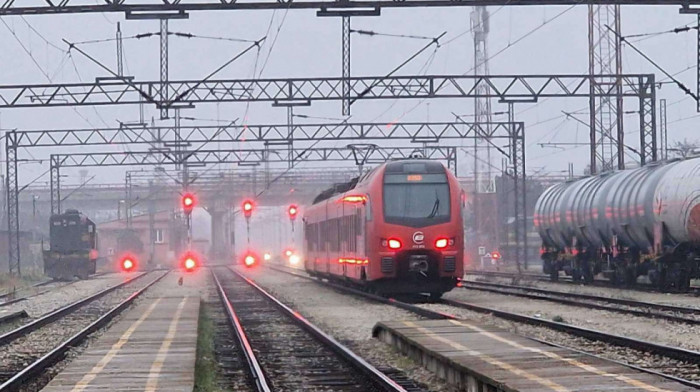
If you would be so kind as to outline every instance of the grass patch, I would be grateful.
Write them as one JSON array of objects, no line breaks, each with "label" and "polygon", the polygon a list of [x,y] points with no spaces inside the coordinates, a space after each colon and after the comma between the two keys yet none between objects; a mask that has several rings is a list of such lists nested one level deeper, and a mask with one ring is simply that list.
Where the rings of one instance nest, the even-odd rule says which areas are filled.
[{"label": "grass patch", "polygon": [[555,315],[552,320],[555,322],[564,323],[566,322],[564,318],[562,316],[558,315]]},{"label": "grass patch", "polygon": [[197,351],[195,370],[195,386],[194,391],[201,392],[208,392],[212,391],[217,392],[222,390],[217,384],[217,363],[214,350],[214,338],[215,328],[213,320],[209,317],[206,304],[201,303],[199,313],[198,328]]}]

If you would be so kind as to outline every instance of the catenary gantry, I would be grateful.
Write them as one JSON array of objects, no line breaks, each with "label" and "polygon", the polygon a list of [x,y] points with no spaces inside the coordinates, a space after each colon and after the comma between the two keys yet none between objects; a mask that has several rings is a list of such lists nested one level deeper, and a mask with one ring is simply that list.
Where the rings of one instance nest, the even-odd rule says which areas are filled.
[{"label": "catenary gantry", "polygon": [[680,6],[684,12],[696,12],[700,4],[700,0],[402,0],[344,0],[340,1],[322,0],[252,0],[248,1],[226,0],[183,0],[179,1],[157,0],[105,0],[98,4],[91,0],[63,0],[59,1],[21,0],[4,0],[0,5],[0,15],[27,15],[106,12],[125,12],[127,17],[138,18],[149,17],[155,13],[171,13],[173,18],[186,17],[188,11],[241,10],[306,9],[317,10],[321,13],[349,15],[348,11],[361,15],[371,12],[376,14],[383,8],[445,7],[484,6],[497,6],[501,5],[516,6],[608,4],[631,5],[661,5]]}]

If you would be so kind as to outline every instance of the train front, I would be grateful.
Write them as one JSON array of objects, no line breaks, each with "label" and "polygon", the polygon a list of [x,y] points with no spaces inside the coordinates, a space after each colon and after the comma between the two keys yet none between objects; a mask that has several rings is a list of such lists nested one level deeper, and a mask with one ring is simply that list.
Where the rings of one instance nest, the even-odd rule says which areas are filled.
[{"label": "train front", "polygon": [[383,176],[377,176],[377,180],[373,185],[374,194],[380,197],[372,201],[374,224],[368,221],[368,251],[378,263],[374,263],[370,276],[380,277],[380,291],[392,293],[428,293],[438,299],[443,293],[452,289],[463,275],[463,253],[464,245],[461,206],[461,190],[455,177],[439,162],[422,160],[390,162],[385,166]]}]

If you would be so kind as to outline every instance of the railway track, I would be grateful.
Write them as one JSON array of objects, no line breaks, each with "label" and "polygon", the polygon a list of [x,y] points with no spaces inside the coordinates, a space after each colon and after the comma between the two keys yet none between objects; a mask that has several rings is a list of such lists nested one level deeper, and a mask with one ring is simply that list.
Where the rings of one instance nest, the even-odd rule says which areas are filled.
[{"label": "railway track", "polygon": [[82,343],[91,334],[105,325],[148,289],[168,274],[166,273],[159,274],[156,278],[144,283],[143,278],[150,273],[143,273],[131,279],[64,307],[0,336],[0,392],[16,390],[28,382],[41,382],[41,376],[52,366],[63,358],[69,349]]},{"label": "railway track", "polygon": [[662,319],[670,321],[695,325],[700,325],[700,308],[694,308],[624,299],[593,295],[558,291],[531,287],[484,282],[463,281],[461,285],[463,289],[475,290],[530,299],[547,301],[567,305],[615,312],[649,318]]},{"label": "railway track", "polygon": [[387,391],[409,391],[414,389],[405,387],[378,370],[287,306],[258,286],[254,282],[232,270],[219,269],[213,273],[222,301],[225,305],[230,322],[248,367],[250,380],[256,391],[291,390],[352,392]]},{"label": "railway track", "polygon": [[[491,315],[510,321],[548,329],[578,338],[586,340],[575,347],[567,344],[565,348],[595,356],[604,357],[606,352],[618,348],[624,350],[627,354],[639,357],[639,362],[650,365],[640,366],[634,365],[631,359],[625,362],[604,358],[642,371],[657,375],[700,389],[700,352],[673,347],[566,324],[504,311],[453,300],[443,299],[429,304],[427,296],[419,299],[427,303],[412,304],[389,298],[381,297],[334,283],[320,280],[298,272],[293,272],[284,268],[270,267],[269,268],[301,278],[317,282],[337,290],[401,308],[430,319],[456,319],[457,317],[452,314],[434,309],[435,307],[467,310]],[[565,347],[562,345],[538,339],[533,339],[552,346]]]},{"label": "railway track", "polygon": [[[0,307],[2,307],[17,303],[49,292],[61,288],[80,282],[82,280],[75,280],[67,282],[50,279],[48,280],[41,281],[32,285],[13,290],[0,294]],[[31,291],[35,289],[54,284],[57,286],[50,288],[19,297],[17,297],[18,292]],[[108,273],[103,272],[90,276],[93,278],[105,275]]]},{"label": "railway track", "polygon": [[[625,290],[635,290],[647,292],[657,292],[658,290],[650,284],[638,283],[632,287],[620,287],[607,280],[597,279],[590,283],[585,285]],[[568,276],[560,276],[557,281],[551,281],[548,275],[536,273],[525,272],[520,274],[520,278],[525,280],[538,281],[553,283],[572,284],[581,285],[581,282],[574,282],[572,278]],[[481,276],[490,277],[512,279],[518,278],[518,274],[512,272],[492,271],[472,270],[465,270],[465,275]],[[688,293],[691,294],[700,295],[700,286],[692,285]]]},{"label": "railway track", "polygon": [[17,292],[25,291],[28,290],[54,283],[54,280],[49,279],[35,283],[29,286],[23,287],[17,288],[19,289],[8,290],[4,292],[0,293],[0,300],[6,300],[11,297],[15,296]]}]

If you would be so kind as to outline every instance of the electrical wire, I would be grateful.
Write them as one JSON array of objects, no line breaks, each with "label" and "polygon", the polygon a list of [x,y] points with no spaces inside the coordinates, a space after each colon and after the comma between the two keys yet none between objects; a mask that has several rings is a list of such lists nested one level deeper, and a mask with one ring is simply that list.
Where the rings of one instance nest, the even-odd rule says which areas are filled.
[{"label": "electrical wire", "polygon": [[625,39],[627,38],[620,35],[613,29],[606,25],[605,27],[611,32],[616,35],[621,42],[626,44],[651,64],[665,75],[668,79],[672,80],[677,87],[687,95],[691,96],[697,103],[699,101],[698,96],[694,93],[686,86],[679,80],[669,73],[662,67],[642,51],[633,44]]},{"label": "electrical wire", "polygon": [[416,35],[396,34],[376,32],[371,30],[350,29],[350,33],[355,33],[361,35],[372,37],[379,36],[397,38],[403,38],[423,40],[432,40],[434,37],[420,36]]},{"label": "electrical wire", "polygon": [[[265,69],[273,50],[278,39],[282,28],[285,22],[291,6],[292,2],[293,1],[289,1],[284,13],[281,21],[276,31],[272,41],[266,57],[261,67],[258,77],[259,78],[261,77],[264,70]],[[273,17],[274,19],[274,14]],[[272,24],[272,19],[271,22]]]},{"label": "electrical wire", "polygon": [[[522,41],[550,23],[558,19],[565,14],[569,12],[582,2],[584,0],[579,0],[577,3],[568,7],[554,16],[546,20],[540,25],[528,31],[513,42],[511,42],[500,50],[485,59],[484,63],[496,57]],[[423,98],[412,107],[406,111],[405,111],[399,116],[399,120],[415,110],[424,103],[429,98]],[[461,36],[473,30],[471,29],[441,44],[441,47],[445,47]],[[462,75],[467,75],[478,66],[483,65],[483,63],[473,66]],[[497,11],[492,14],[489,14],[489,19],[497,12],[504,8],[502,5]],[[538,101],[533,107],[540,103]]]}]

